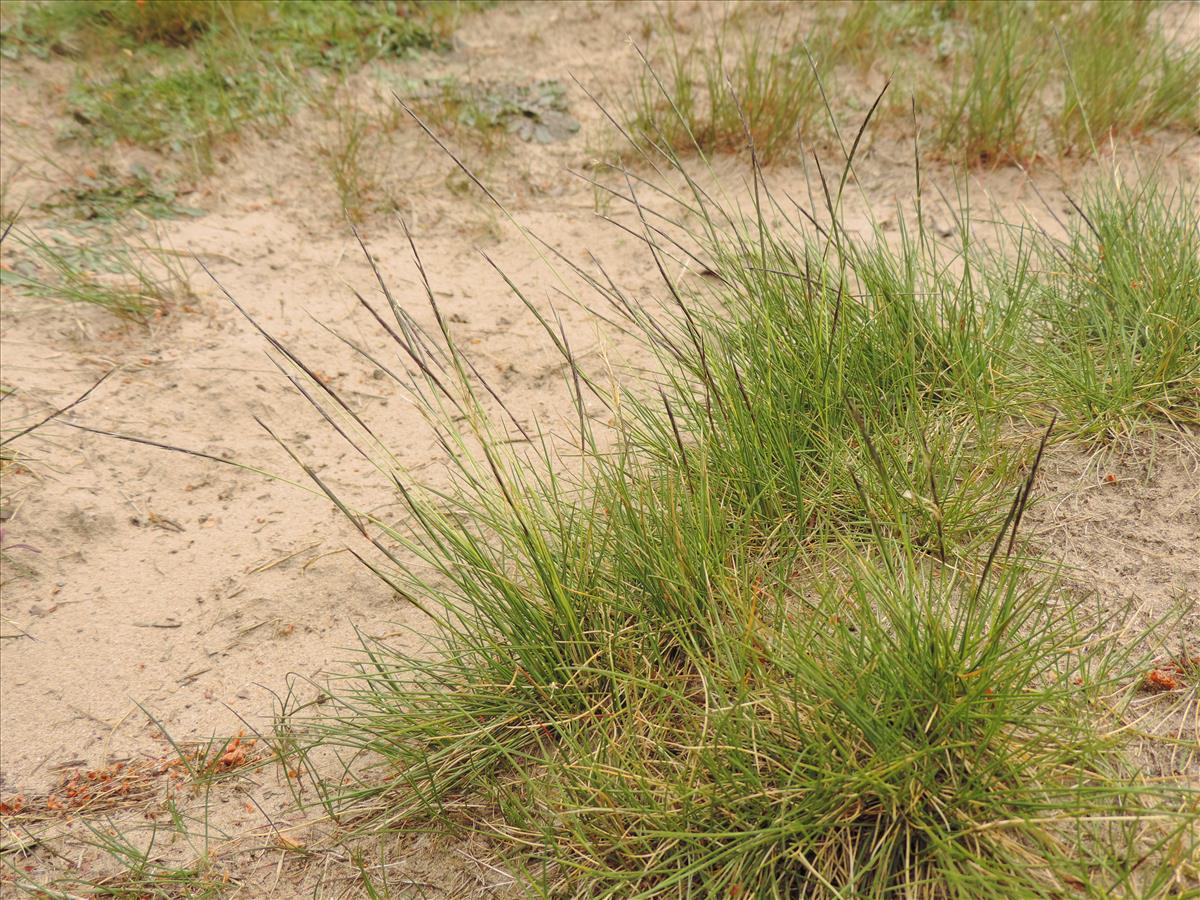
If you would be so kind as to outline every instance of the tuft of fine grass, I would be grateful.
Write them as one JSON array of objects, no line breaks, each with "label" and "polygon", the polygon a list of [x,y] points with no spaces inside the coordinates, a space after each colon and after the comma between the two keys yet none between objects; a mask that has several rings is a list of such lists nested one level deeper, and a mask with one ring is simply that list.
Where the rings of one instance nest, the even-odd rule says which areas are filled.
[{"label": "tuft of fine grass", "polygon": [[1154,5],[1144,3],[1113,2],[1078,5],[1064,25],[1058,51],[1065,64],[1062,104],[1056,122],[1062,148],[1067,152],[1086,152],[1107,141],[1112,133],[1137,133],[1153,127],[1178,127],[1194,131],[1200,128],[1200,108],[1196,100],[1200,87],[1200,44],[1173,44],[1153,21]]},{"label": "tuft of fine grass", "polygon": [[[656,459],[683,464],[680,442],[694,441],[706,447],[709,475],[769,529],[788,528],[796,541],[821,543],[832,535],[871,534],[874,519],[905,524],[909,537],[945,558],[975,552],[1004,516],[1004,486],[1021,458],[1000,436],[999,425],[1011,404],[1018,368],[1014,357],[1026,330],[1026,308],[1034,291],[1027,248],[1016,247],[1011,265],[1002,267],[967,235],[958,247],[938,247],[922,225],[917,233],[902,232],[899,250],[891,250],[881,232],[862,240],[839,233],[839,225],[805,231],[794,220],[818,214],[780,207],[764,184],[753,217],[740,218],[699,190],[687,200],[690,213],[704,223],[691,234],[709,274],[703,279],[671,280],[665,261],[679,250],[648,226],[649,214],[631,192],[623,198],[643,216],[650,265],[658,264],[667,291],[662,308],[636,302],[608,284],[593,283],[618,318],[656,354],[660,392],[624,397],[632,439]],[[772,216],[785,224],[766,226]]]},{"label": "tuft of fine grass", "polygon": [[343,215],[351,222],[362,222],[378,211],[395,209],[396,201],[387,195],[382,183],[388,164],[388,136],[398,125],[395,112],[377,113],[358,101],[343,88],[331,90],[322,110],[332,120],[330,132],[319,143],[318,150],[337,192]]},{"label": "tuft of fine grass", "polygon": [[1152,177],[1124,183],[1115,177],[1095,185],[1084,198],[1065,241],[1043,240],[1040,250],[1042,274],[1038,302],[1033,306],[1040,322],[1040,338],[1034,350],[1034,390],[1060,408],[1079,432],[1095,436],[1125,436],[1143,422],[1156,419],[1191,426],[1200,424],[1200,225],[1194,189],[1161,187]]},{"label": "tuft of fine grass", "polygon": [[1028,161],[1035,153],[1039,96],[1044,89],[1047,73],[1036,41],[1031,40],[1034,11],[1014,4],[985,5],[975,18],[964,53],[966,59],[965,72],[956,72],[948,90],[935,94],[939,99],[935,114],[937,122],[936,142],[942,149],[967,164],[993,164]]},{"label": "tuft of fine grass", "polygon": [[645,146],[683,153],[699,152],[704,155],[742,150],[751,139],[763,164],[797,154],[800,140],[812,139],[824,113],[821,89],[822,74],[828,72],[830,60],[823,54],[812,54],[799,32],[767,39],[759,35],[743,35],[732,41],[722,34],[711,46],[681,48],[672,34],[661,78],[647,66],[626,116],[627,129]]},{"label": "tuft of fine grass", "polygon": [[[1040,449],[1022,478],[968,469],[996,448],[995,434],[944,443],[930,422],[986,420],[999,410],[993,366],[1014,340],[1025,282],[968,269],[957,279],[922,261],[921,236],[894,253],[828,230],[810,243],[775,233],[764,214],[743,229],[733,209],[709,206],[713,268],[712,306],[663,276],[675,319],[608,286],[601,290],[629,325],[663,347],[664,380],[646,392],[633,385],[607,391],[576,360],[564,335],[530,303],[568,363],[567,386],[581,415],[569,454],[549,437],[529,434],[475,369],[426,291],[440,328],[435,338],[389,298],[395,320],[384,332],[413,368],[406,384],[447,454],[453,485],[428,492],[399,469],[367,425],[315,380],[305,392],[389,478],[406,510],[406,527],[360,520],[305,466],[390,562],[375,569],[434,625],[420,652],[368,639],[362,663],[319,715],[286,704],[280,737],[332,816],[373,829],[466,829],[487,835],[520,863],[530,890],[569,896],[883,896],[900,892],[964,898],[1170,892],[1194,880],[1196,793],[1181,785],[1142,781],[1092,709],[1119,707],[1139,666],[1106,627],[1079,622],[1051,576],[1015,555],[1017,528],[1034,483]],[[585,412],[585,392],[609,408],[614,432],[599,430]],[[644,233],[656,262],[683,245],[648,227]],[[960,532],[985,539],[948,552]],[[813,514],[827,532],[815,543]],[[328,752],[344,761],[330,775]],[[284,350],[301,379],[304,364]]]},{"label": "tuft of fine grass", "polygon": [[241,887],[237,879],[214,864],[209,852],[218,840],[228,840],[229,836],[217,831],[206,821],[197,821],[168,797],[165,821],[132,827],[109,818],[81,819],[82,842],[89,852],[97,854],[100,862],[44,881],[31,876],[6,857],[3,864],[12,869],[12,884],[30,896],[67,899],[81,896],[123,898],[130,900],[221,897]]}]

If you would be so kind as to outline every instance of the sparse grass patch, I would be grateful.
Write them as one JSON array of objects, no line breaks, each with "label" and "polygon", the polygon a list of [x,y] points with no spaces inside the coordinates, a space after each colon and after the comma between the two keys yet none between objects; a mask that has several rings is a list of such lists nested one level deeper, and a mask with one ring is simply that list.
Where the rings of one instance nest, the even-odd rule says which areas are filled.
[{"label": "sparse grass patch", "polygon": [[416,51],[448,48],[458,16],[487,3],[450,0],[382,2],[363,3],[323,3],[285,2],[272,5],[269,18],[254,34],[255,40],[274,46],[301,65],[347,70],[376,58],[402,58]]},{"label": "sparse grass patch", "polygon": [[211,169],[213,144],[250,125],[270,129],[285,123],[292,108],[306,101],[310,86],[304,74],[307,68],[327,68],[345,72],[378,57],[402,57],[414,51],[446,48],[459,14],[482,4],[441,2],[299,2],[295,0],[185,0],[69,2],[23,4],[4,34],[4,51],[11,56],[26,48],[39,53],[59,52],[84,58],[68,101],[71,114],[81,126],[76,134],[97,142],[128,141],[187,156],[203,170]]},{"label": "sparse grass patch", "polygon": [[168,797],[165,821],[131,825],[127,822],[103,818],[81,820],[78,828],[88,836],[80,838],[85,852],[97,855],[99,861],[78,869],[70,859],[66,871],[44,880],[32,878],[7,858],[4,865],[13,869],[12,883],[23,892],[33,896],[65,899],[80,896],[165,900],[220,897],[239,887],[238,881],[214,865],[210,857],[210,845],[227,836],[213,830],[207,822],[196,822]]},{"label": "sparse grass patch", "polygon": [[119,66],[117,73],[97,79],[86,77],[76,82],[69,96],[72,114],[90,139],[101,142],[128,141],[183,155],[203,171],[211,168],[214,144],[250,123],[270,127],[285,123],[293,99],[288,80],[265,59],[257,66],[246,59],[245,55],[200,55],[197,61],[159,73],[156,67],[135,61]]},{"label": "sparse grass patch", "polygon": [[135,167],[125,177],[108,165],[102,165],[96,170],[86,172],[48,202],[40,205],[41,209],[60,211],[65,209],[81,220],[101,222],[115,222],[135,211],[151,218],[171,218],[202,215],[202,211],[179,203],[177,193],[168,185],[158,181],[143,168]]},{"label": "sparse grass patch", "polygon": [[98,305],[118,315],[141,320],[164,311],[169,301],[187,296],[190,291],[186,268],[174,251],[151,245],[135,234],[84,244],[73,243],[60,233],[42,237],[30,229],[13,233],[24,255],[36,268],[36,273],[24,274],[14,268],[0,270],[4,285],[36,296]]},{"label": "sparse grass patch", "polygon": [[390,165],[395,165],[387,145],[390,134],[398,128],[400,111],[393,106],[386,106],[383,112],[375,111],[360,103],[343,85],[341,89],[331,90],[322,108],[330,122],[330,131],[318,142],[318,151],[337,191],[343,214],[352,222],[362,222],[376,212],[395,208],[396,202],[387,196],[382,183]]},{"label": "sparse grass patch", "polygon": [[[843,72],[873,69],[894,78],[893,114],[914,98],[937,152],[959,163],[988,165],[1022,162],[1050,153],[1088,154],[1103,146],[1111,134],[1137,134],[1153,128],[1200,129],[1200,45],[1182,43],[1164,33],[1156,18],[1156,4],[1131,0],[1067,3],[1049,0],[1027,3],[965,3],[954,0],[878,1],[825,6],[807,38],[831,102],[839,109],[862,105]],[[767,52],[749,27],[741,33],[739,47],[724,27],[717,37],[683,52],[675,42],[656,66],[663,74],[661,86],[651,74],[643,79],[626,120],[637,138],[681,151],[728,152],[748,143],[737,110],[742,106],[764,162],[775,156],[772,149],[801,135],[811,139],[811,126],[824,110],[805,55],[774,43]]]},{"label": "sparse grass patch", "polygon": [[488,4],[479,2],[378,0],[338,3],[315,3],[302,0],[153,0],[143,3],[132,0],[31,0],[22,4],[4,34],[4,44],[10,57],[26,49],[44,56],[50,53],[107,56],[122,50],[144,51],[147,43],[155,50],[196,46],[211,47],[246,37],[275,55],[289,55],[298,65],[346,68],[380,56],[402,56],[410,51],[446,47],[459,15]]}]

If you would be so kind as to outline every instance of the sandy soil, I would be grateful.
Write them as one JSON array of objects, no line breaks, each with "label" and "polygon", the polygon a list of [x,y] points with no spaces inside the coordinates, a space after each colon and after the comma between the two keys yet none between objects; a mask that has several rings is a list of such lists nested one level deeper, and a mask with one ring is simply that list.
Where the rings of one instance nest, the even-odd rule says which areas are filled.
[{"label": "sandy soil", "polygon": [[[421,621],[346,551],[358,538],[324,497],[257,473],[54,425],[23,442],[24,460],[4,473],[5,546],[3,583],[0,697],[0,796],[45,797],[71,768],[160,759],[170,754],[162,730],[180,742],[268,727],[278,698],[291,688],[313,697],[325,673],[344,671],[357,643],[356,630],[393,635]],[[121,323],[101,311],[4,294],[3,381],[20,392],[4,402],[5,428],[68,402],[109,369],[116,373],[70,419],[93,427],[160,440],[299,480],[295,466],[253,419],[259,417],[338,486],[376,510],[393,502],[365,464],[305,406],[271,363],[263,340],[193,265],[192,297],[144,328]],[[336,196],[313,151],[322,123],[308,113],[279,135],[231,142],[215,175],[197,180],[186,201],[206,211],[200,218],[159,222],[161,241],[199,257],[260,324],[296,351],[379,426],[402,461],[436,482],[441,462],[417,412],[367,363],[333,340],[322,323],[365,345],[381,343],[348,290],[373,291],[371,272],[339,215]],[[1110,609],[1134,607],[1144,620],[1197,597],[1200,569],[1200,502],[1197,437],[1174,434],[1104,458],[1078,449],[1056,452],[1046,470],[1034,531]],[[458,176],[454,166],[409,122],[389,137],[384,178],[397,191],[444,310],[520,416],[546,427],[568,413],[559,360],[478,251],[484,250],[540,304],[554,299],[557,286],[526,240]],[[391,77],[457,75],[515,82],[574,76],[601,93],[616,94],[637,75],[628,35],[640,38],[655,11],[635,4],[521,4],[468,18],[447,56],[372,67],[357,80],[366,99]],[[593,253],[632,292],[657,292],[654,268],[635,240],[597,216],[594,190],[572,174],[613,138],[582,92],[572,85],[568,99],[584,130],[570,141],[541,147],[516,142],[491,155],[465,141],[462,152],[519,219],[575,260]],[[68,70],[51,62],[4,62],[4,168],[26,163],[8,190],[35,201],[76,175],[89,159],[78,147],[55,145],[44,119],[55,120]],[[1070,214],[1061,189],[1080,185],[1098,164],[1048,160],[1028,176],[1012,168],[972,173],[972,189],[1013,219],[1025,214],[1055,229],[1038,189],[1060,217]],[[417,843],[395,851],[406,876],[441,897],[500,889],[512,879],[478,848]],[[326,856],[320,866],[278,868],[288,849],[273,840],[238,863],[248,896],[352,893],[343,860]],[[895,234],[894,200],[912,197],[911,145],[884,124],[863,147],[858,183]],[[213,801],[225,829],[269,834],[267,823],[300,822],[281,776],[263,771]],[[364,226],[368,247],[402,302],[422,321],[430,321],[400,228],[383,215]],[[1133,159],[1161,155],[1177,177],[1196,179],[1199,142],[1169,134],[1120,151]],[[558,302],[574,345],[592,355],[623,350],[586,309]],[[780,165],[769,174],[780,190],[804,191],[803,169]],[[713,25],[712,11],[686,4],[675,13],[692,32]],[[717,174],[735,191],[746,175],[744,161],[727,160]],[[956,172],[932,162],[924,177],[952,193]],[[1200,646],[1200,622],[1193,610],[1178,636]],[[865,205],[855,194],[849,221],[866,224]],[[120,165],[154,157],[116,149]],[[952,230],[950,218],[934,210],[933,227]]]}]

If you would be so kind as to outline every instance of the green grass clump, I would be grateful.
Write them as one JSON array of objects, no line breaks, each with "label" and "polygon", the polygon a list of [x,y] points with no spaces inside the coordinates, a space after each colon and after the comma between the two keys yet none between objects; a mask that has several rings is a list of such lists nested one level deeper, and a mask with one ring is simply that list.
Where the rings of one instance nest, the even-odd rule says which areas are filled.
[{"label": "green grass clump", "polygon": [[[829,224],[791,233],[767,194],[749,221],[698,189],[686,200],[698,232],[667,238],[674,222],[638,206],[651,259],[664,272],[665,310],[592,278],[626,327],[662,349],[651,379],[610,388],[582,367],[556,322],[529,304],[562,354],[579,427],[562,441],[529,431],[476,369],[428,291],[438,329],[430,335],[396,304],[385,332],[413,367],[395,380],[409,390],[446,453],[452,484],[427,490],[410,481],[366,423],[287,354],[308,395],[386,476],[403,508],[404,527],[355,516],[307,465],[306,469],[390,560],[375,570],[430,618],[417,651],[368,640],[363,663],[315,716],[289,704],[279,725],[281,746],[312,781],[331,815],[370,829],[465,829],[491,837],[531,890],[566,896],[954,896],[1156,895],[1187,888],[1195,878],[1197,796],[1193,788],[1141,779],[1124,754],[1116,718],[1145,671],[1119,628],[1073,616],[1077,606],[1039,562],[1022,560],[1016,533],[1035,481],[1040,451],[1020,473],[996,434],[1024,377],[1029,304],[1040,288],[1025,254],[1009,269],[964,241],[959,257],[943,262],[923,231],[892,250]],[[682,250],[709,261],[708,290],[666,278],[668,254]],[[599,402],[612,428],[594,423],[587,404]],[[331,775],[329,750],[345,762]]]},{"label": "green grass clump", "polygon": [[1031,39],[1034,26],[1034,11],[1012,4],[983,5],[990,15],[978,16],[970,32],[965,51],[966,71],[955,74],[949,90],[934,95],[939,98],[935,114],[938,125],[936,140],[939,146],[968,164],[989,164],[1026,161],[1035,154],[1039,97],[1044,87],[1047,73],[1036,41]]},{"label": "green grass clump", "polygon": [[[724,554],[748,534],[722,507],[719,484],[694,477],[689,488],[659,473],[659,491],[625,469],[623,486],[604,479],[584,507],[556,500],[541,518],[509,476],[471,525],[439,530],[439,546],[451,548],[437,570],[465,588],[471,602],[450,604],[439,661],[374,643],[355,683],[335,696],[340,707],[303,737],[378,761],[330,799],[332,809],[373,814],[376,827],[421,828],[427,820],[480,830],[529,858],[525,875],[543,890],[574,896],[675,896],[690,892],[745,896],[877,896],[913,890],[963,897],[1050,896],[1081,884],[1098,894],[1133,884],[1141,853],[1163,853],[1168,861],[1145,866],[1136,884],[1163,887],[1190,850],[1185,792],[1141,786],[1079,710],[1122,669],[1108,644],[1063,617],[1049,588],[1015,565],[990,580],[928,572],[911,558],[850,557],[802,595],[792,590],[789,553],[742,568],[745,556]],[[484,533],[505,508],[503,533]],[[1161,814],[1170,823],[1159,834],[1148,823]],[[1139,854],[1113,854],[1112,847],[1139,846]]]},{"label": "green grass clump", "polygon": [[800,140],[811,139],[823,113],[820,78],[828,68],[828,59],[810,54],[800,34],[768,40],[760,36],[744,37],[732,47],[723,35],[711,45],[682,50],[672,38],[663,80],[647,67],[626,117],[627,127],[636,140],[648,146],[686,153],[699,151],[703,155],[745,149],[751,139],[761,161],[766,162],[796,154]]},{"label": "green grass clump", "polygon": [[1113,181],[1095,185],[1083,202],[1066,241],[1044,240],[1041,253],[1042,276],[1038,302],[1032,305],[1039,317],[1040,338],[1033,353],[1034,391],[1060,408],[1078,431],[1099,436],[1127,435],[1146,420],[1158,419],[1191,426],[1200,424],[1200,226],[1194,189],[1169,190],[1146,178],[1132,183]]},{"label": "green grass clump", "polygon": [[[682,445],[676,465],[638,464],[636,454],[590,452],[582,480],[562,479],[549,459],[521,455],[479,418],[479,405],[462,400],[470,436],[442,429],[460,489],[430,494],[402,487],[416,535],[387,531],[420,557],[385,575],[437,622],[434,658],[373,641],[356,678],[334,694],[335,709],[314,721],[285,718],[284,738],[325,791],[331,813],[367,817],[375,828],[465,827],[483,832],[525,859],[525,877],[541,890],[573,896],[674,896],[690,892],[760,896],[877,896],[912,890],[959,897],[1051,896],[1082,884],[1097,894],[1136,884],[1166,887],[1191,849],[1186,791],[1142,785],[1080,711],[1127,670],[1108,641],[1067,619],[1050,587],[1012,560],[989,576],[930,569],[903,534],[866,552],[821,559],[828,574],[814,583],[796,580],[804,553],[789,541],[766,538],[721,479],[708,477],[709,444]],[[348,768],[322,783],[320,750],[345,752]],[[427,346],[422,357],[432,373],[458,368]]]},{"label": "green grass clump", "polygon": [[1200,129],[1200,108],[1196,98],[1200,91],[1200,45],[1174,45],[1152,21],[1153,4],[1112,2],[1081,5],[1063,26],[1060,55],[1065,55],[1064,93],[1056,124],[1064,152],[1086,152],[1105,142],[1113,133],[1137,133],[1153,127],[1179,127],[1192,130]]},{"label": "green grass clump", "polygon": [[[911,538],[946,557],[969,552],[994,529],[1006,503],[1002,489],[1018,459],[998,436],[999,413],[1010,403],[1011,356],[1021,337],[1032,284],[1019,260],[1007,271],[989,267],[990,258],[968,241],[958,248],[935,248],[928,234],[904,235],[900,250],[891,251],[881,233],[867,240],[820,239],[760,224],[717,228],[726,213],[697,193],[691,202],[711,227],[704,255],[712,269],[708,285],[668,285],[673,301],[658,313],[607,290],[612,305],[658,354],[663,397],[624,399],[640,446],[660,460],[680,460],[680,438],[705,445],[710,476],[768,528],[789,527],[796,541],[823,541],[831,535],[870,534],[875,520],[904,524]],[[762,216],[784,215],[782,208],[764,205]]]}]

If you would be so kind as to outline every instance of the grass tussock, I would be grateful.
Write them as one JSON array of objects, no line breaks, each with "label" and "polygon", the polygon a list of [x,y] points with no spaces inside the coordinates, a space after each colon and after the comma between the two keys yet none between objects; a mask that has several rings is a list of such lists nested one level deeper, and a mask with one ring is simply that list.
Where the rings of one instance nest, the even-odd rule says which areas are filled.
[{"label": "grass tussock", "polygon": [[953,255],[964,268],[954,274],[921,237],[906,240],[899,252],[890,251],[882,237],[847,245],[831,262],[822,241],[747,228],[713,243],[712,264],[719,288],[699,293],[662,316],[634,307],[624,296],[609,299],[659,352],[659,364],[666,375],[662,395],[646,403],[625,399],[639,443],[661,460],[680,460],[680,436],[705,445],[710,475],[769,528],[786,522],[802,541],[827,539],[831,534],[870,533],[875,515],[906,530],[908,537],[946,557],[977,546],[994,526],[1006,501],[1002,491],[1018,460],[996,434],[996,412],[1007,400],[1003,357],[1019,339],[1030,284],[1018,273],[1006,279],[986,270],[970,244]]},{"label": "grass tussock", "polygon": [[1155,5],[1146,3],[1096,3],[1076,9],[1061,30],[1060,56],[1064,57],[1065,77],[1062,105],[1055,124],[1063,152],[1085,153],[1108,140],[1112,135],[1140,133],[1154,127],[1171,127],[1200,131],[1200,107],[1195,100],[1200,89],[1200,45],[1172,41],[1154,22]]},{"label": "grass tussock", "polygon": [[1027,161],[1036,154],[1038,99],[1044,89],[1048,75],[1036,42],[1030,40],[1029,11],[1015,4],[986,5],[966,40],[964,71],[955,72],[949,90],[935,93],[936,144],[969,165]]},{"label": "grass tussock", "polygon": [[[479,609],[452,634],[445,663],[431,665],[378,646],[320,741],[382,758],[381,767],[339,797],[399,828],[427,818],[481,829],[517,850],[534,848],[529,873],[544,889],[572,895],[673,896],[697,890],[752,896],[880,895],[914,890],[959,896],[1052,895],[1081,882],[1100,892],[1132,884],[1136,860],[1112,854],[1112,846],[1138,845],[1167,859],[1136,883],[1165,887],[1189,851],[1187,794],[1139,785],[1106,740],[1079,717],[1079,709],[1113,673],[1102,651],[1084,660],[1067,649],[1089,639],[1056,612],[1044,585],[1029,588],[1017,566],[993,583],[930,574],[903,562],[894,573],[864,557],[804,599],[750,578],[739,588],[724,578],[702,589],[704,619],[683,621],[653,605],[592,622],[585,646],[563,634],[556,646],[523,630],[519,645],[486,624],[544,617],[552,605],[535,585],[520,606],[508,601]],[[662,555],[652,570],[674,594],[703,576]],[[1151,824],[1158,815],[1172,823],[1159,833]],[[564,666],[579,651],[595,655]]]},{"label": "grass tussock", "polygon": [[810,140],[823,116],[820,75],[828,69],[828,60],[813,56],[800,33],[768,39],[758,34],[734,39],[723,34],[710,45],[682,49],[672,36],[661,78],[647,66],[626,117],[629,131],[645,146],[687,153],[695,151],[704,155],[739,150],[752,141],[763,163],[797,155],[800,140]]},{"label": "grass tussock", "polygon": [[1094,186],[1081,205],[1069,236],[1063,241],[1044,240],[1040,249],[1042,271],[1035,309],[1038,339],[1033,361],[1034,391],[1057,405],[1082,432],[1102,436],[1127,434],[1140,423],[1156,419],[1191,428],[1200,424],[1200,226],[1194,189],[1168,189],[1147,180],[1128,182],[1114,178]]},{"label": "grass tussock", "polygon": [[[639,215],[649,261],[663,272],[664,304],[635,299],[580,267],[620,325],[660,350],[655,381],[613,387],[581,366],[559,326],[527,301],[564,359],[579,426],[566,442],[530,433],[475,368],[427,291],[439,329],[428,334],[395,302],[385,333],[412,365],[406,384],[444,449],[454,485],[427,491],[398,469],[365,423],[316,381],[306,393],[388,477],[406,511],[406,528],[352,517],[389,561],[375,570],[431,619],[433,656],[369,639],[362,663],[319,715],[285,704],[279,743],[334,817],[369,829],[467,829],[495,840],[533,890],[568,896],[1060,896],[1064,893],[1158,895],[1195,886],[1197,794],[1185,785],[1141,778],[1125,753],[1118,721],[1146,666],[1108,624],[1084,620],[1043,563],[1025,558],[1018,532],[1050,430],[1025,450],[1006,450],[999,436],[1037,363],[1032,308],[1042,295],[1032,247],[1007,264],[965,242],[949,261],[922,230],[894,249],[841,231],[832,194],[829,225],[792,226],[766,190],[748,217],[698,188],[674,201],[691,212],[694,229],[642,206],[630,184],[625,202]],[[705,264],[701,280],[670,279],[665,261],[682,253]],[[1095,275],[1067,268],[1076,291],[1087,291]],[[597,426],[587,404],[600,403],[612,428]],[[1087,242],[1059,251],[1086,263]],[[329,752],[345,763],[330,775]]]}]

